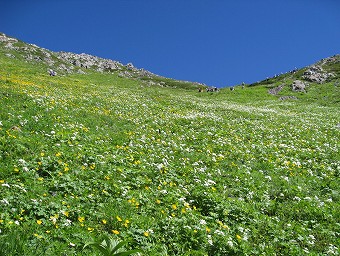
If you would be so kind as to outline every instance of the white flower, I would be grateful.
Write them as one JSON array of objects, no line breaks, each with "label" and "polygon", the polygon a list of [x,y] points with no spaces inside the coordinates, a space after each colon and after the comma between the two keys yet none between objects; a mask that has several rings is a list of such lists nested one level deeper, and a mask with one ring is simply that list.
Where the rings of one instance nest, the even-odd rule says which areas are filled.
[{"label": "white flower", "polygon": [[26,165],[26,161],[23,159],[19,159],[18,162],[22,165]]},{"label": "white flower", "polygon": [[300,201],[302,200],[298,197],[296,195],[293,199],[293,200]]},{"label": "white flower", "polygon": [[6,205],[9,205],[9,203],[7,199],[2,199],[0,202]]},{"label": "white flower", "polygon": [[273,179],[269,176],[265,176],[265,178],[271,181]]},{"label": "white flower", "polygon": [[72,222],[71,220],[67,219],[66,218],[64,225],[65,226],[70,226]]},{"label": "white flower", "polygon": [[206,221],[203,219],[201,219],[200,222],[201,225],[206,225]]},{"label": "white flower", "polygon": [[208,237],[208,238],[207,242],[211,245],[213,245],[213,241],[212,240],[211,235],[206,236]]},{"label": "white flower", "polygon": [[215,230],[214,233],[220,235],[224,236],[225,235],[223,231],[219,230]]},{"label": "white flower", "polygon": [[229,238],[228,242],[227,240],[227,244],[229,247],[233,247],[233,243],[231,238]]}]

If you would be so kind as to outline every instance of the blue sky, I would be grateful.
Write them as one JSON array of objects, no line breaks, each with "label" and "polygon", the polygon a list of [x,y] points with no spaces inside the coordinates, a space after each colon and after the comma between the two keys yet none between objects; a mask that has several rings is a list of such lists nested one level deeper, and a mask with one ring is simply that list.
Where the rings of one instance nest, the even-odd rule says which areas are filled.
[{"label": "blue sky", "polygon": [[2,0],[0,4],[0,32],[54,51],[68,51],[78,53],[86,53],[119,61],[125,64],[132,62],[137,68],[143,68],[160,75],[177,79],[201,82],[209,85],[221,87],[238,84],[243,82],[250,83],[284,72],[309,65],[323,58],[340,53],[340,0],[239,0],[235,1],[221,0],[71,0]]}]

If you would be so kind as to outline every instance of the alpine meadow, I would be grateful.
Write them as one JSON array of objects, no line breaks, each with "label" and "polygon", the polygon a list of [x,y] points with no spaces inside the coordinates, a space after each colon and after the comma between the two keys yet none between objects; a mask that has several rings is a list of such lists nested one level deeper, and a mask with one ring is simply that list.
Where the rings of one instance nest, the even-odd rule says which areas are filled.
[{"label": "alpine meadow", "polygon": [[0,33],[0,255],[123,255],[178,256],[279,255],[339,255],[340,243],[340,55],[331,56],[302,69],[298,69],[251,84],[244,84],[223,88],[212,88],[203,84],[173,80],[133,66],[89,55],[50,51]]}]

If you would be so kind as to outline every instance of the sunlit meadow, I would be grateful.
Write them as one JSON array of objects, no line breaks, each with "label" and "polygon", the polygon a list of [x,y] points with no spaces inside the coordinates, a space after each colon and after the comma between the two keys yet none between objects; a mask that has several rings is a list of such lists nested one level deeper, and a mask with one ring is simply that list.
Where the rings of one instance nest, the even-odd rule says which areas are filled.
[{"label": "sunlit meadow", "polygon": [[85,243],[105,234],[122,241],[129,241],[127,249],[139,248],[144,251],[143,255],[339,255],[340,220],[339,187],[340,156],[339,152],[340,120],[339,101],[327,101],[327,94],[339,95],[339,89],[329,82],[313,94],[298,94],[299,100],[280,101],[276,96],[268,95],[266,86],[238,87],[233,91],[225,89],[212,93],[199,93],[196,89],[164,88],[120,77],[116,74],[104,74],[90,71],[86,74],[66,74],[50,77],[42,64],[24,62],[14,58],[9,58],[0,53],[0,179],[0,255],[99,255],[90,248],[82,249]]}]

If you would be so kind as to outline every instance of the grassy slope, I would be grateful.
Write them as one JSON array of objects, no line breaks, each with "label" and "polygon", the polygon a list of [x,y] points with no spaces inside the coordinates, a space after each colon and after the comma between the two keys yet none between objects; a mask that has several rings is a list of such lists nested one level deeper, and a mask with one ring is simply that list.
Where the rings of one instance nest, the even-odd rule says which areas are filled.
[{"label": "grassy slope", "polygon": [[[279,101],[276,96],[268,95],[266,90],[276,84],[262,85],[232,91],[224,89],[217,93],[200,93],[176,83],[176,88],[161,88],[157,86],[147,86],[139,81],[122,78],[115,74],[90,73],[85,75],[48,76],[44,64],[23,62],[20,58],[8,58],[0,51],[0,231],[1,255],[13,255],[15,250],[25,255],[89,255],[89,251],[80,250],[84,243],[99,234],[108,233],[120,239],[130,241],[130,246],[144,249],[147,255],[256,255],[264,254],[276,255],[332,254],[339,246],[339,172],[340,168],[339,149],[339,88],[330,84],[310,86],[308,93],[298,95],[299,100]],[[286,88],[279,95],[293,94]]]}]

